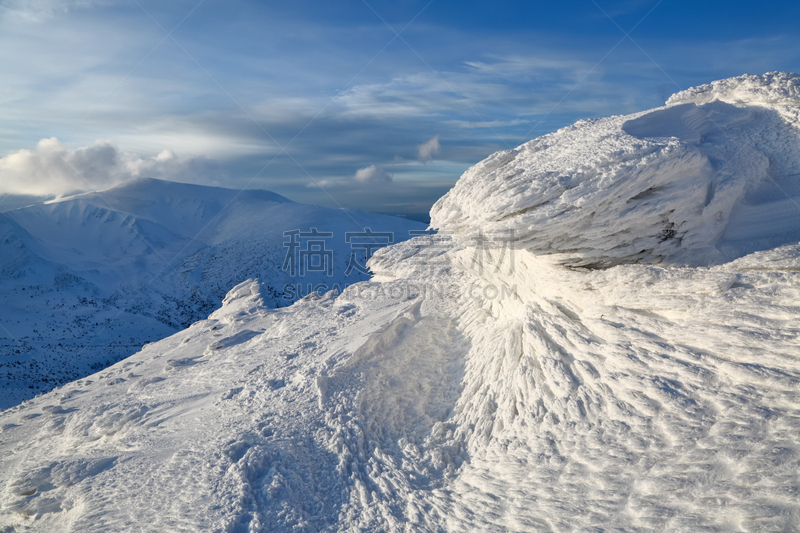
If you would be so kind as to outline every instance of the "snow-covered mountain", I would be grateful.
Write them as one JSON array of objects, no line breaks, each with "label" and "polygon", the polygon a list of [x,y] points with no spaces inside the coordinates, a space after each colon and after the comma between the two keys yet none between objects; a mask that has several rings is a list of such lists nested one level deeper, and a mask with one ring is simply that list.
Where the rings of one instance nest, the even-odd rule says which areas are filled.
[{"label": "snow-covered mountain", "polygon": [[800,529],[800,246],[796,234],[800,217],[800,76],[779,73],[726,80],[674,95],[665,108],[578,124],[479,162],[432,210],[432,222],[441,232],[380,249],[370,261],[376,277],[337,293],[306,297],[289,308],[270,309],[264,284],[252,280],[236,285],[213,315],[109,368],[0,413],[0,526],[12,531],[792,531]]},{"label": "snow-covered mountain", "polygon": [[[106,191],[81,195],[0,214],[0,408],[5,408],[66,382],[93,373],[141,349],[143,344],[169,336],[214,311],[230,288],[247,278],[259,278],[264,285],[265,306],[286,306],[311,291],[354,283],[369,278],[365,271],[367,244],[375,247],[410,238],[409,231],[425,229],[425,224],[353,210],[337,210],[295,203],[263,189],[241,191],[142,179]],[[392,236],[364,238],[365,228]],[[355,253],[355,264],[349,269],[351,253]],[[311,238],[312,228],[322,235]]]}]

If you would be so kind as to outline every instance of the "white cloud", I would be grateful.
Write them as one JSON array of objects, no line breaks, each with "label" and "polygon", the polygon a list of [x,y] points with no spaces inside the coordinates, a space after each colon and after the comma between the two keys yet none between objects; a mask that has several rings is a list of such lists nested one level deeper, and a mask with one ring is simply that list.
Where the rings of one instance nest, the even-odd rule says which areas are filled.
[{"label": "white cloud", "polygon": [[311,181],[306,184],[306,188],[311,189],[331,189],[343,187],[347,184],[347,180],[337,179],[324,179],[322,180],[317,180]]},{"label": "white cloud", "polygon": [[392,183],[392,176],[387,173],[382,167],[373,164],[367,167],[358,170],[355,174],[354,178],[357,182],[365,184],[372,183]]},{"label": "white cloud", "polygon": [[488,54],[483,56],[490,61],[465,61],[464,64],[468,70],[474,73],[489,76],[495,79],[499,78],[507,81],[524,79],[541,81],[544,77],[548,82],[570,80],[576,81],[581,79],[587,71],[592,70],[593,65],[589,62],[581,61],[555,55],[547,56],[521,56],[517,55],[501,56]]},{"label": "white cloud", "polygon": [[0,3],[0,15],[9,16],[22,20],[35,21],[52,18],[58,14],[63,14],[73,9],[93,7],[94,6],[110,4],[111,0],[6,0]]},{"label": "white cloud", "polygon": [[[576,118],[635,111],[646,108],[639,99],[642,95],[641,90],[621,91],[618,79],[607,76],[610,66],[596,65],[590,61],[574,60],[562,53],[551,51],[538,56],[482,54],[481,60],[465,61],[455,68],[434,73],[422,72],[397,76],[387,81],[354,85],[339,96],[331,107],[341,117],[353,121],[412,120],[429,124],[441,119],[480,123],[496,120],[507,122],[534,115],[571,114]],[[630,101],[621,101],[623,94],[631,94]],[[487,137],[496,137],[498,133],[490,132]],[[497,125],[497,129],[514,126]]]},{"label": "white cloud", "polygon": [[426,142],[418,146],[418,159],[423,162],[431,161],[433,156],[439,153],[440,149],[439,139],[439,135],[435,136]]},{"label": "white cloud", "polygon": [[483,121],[472,121],[454,120],[444,121],[443,124],[454,127],[466,129],[485,128],[499,128],[512,127],[524,124],[529,124],[530,120],[515,119],[504,121],[499,120]]},{"label": "white cloud", "polygon": [[384,185],[392,183],[392,175],[387,172],[382,166],[374,165],[358,169],[354,175],[350,176],[327,178],[319,180],[313,180],[305,184],[307,189],[327,189],[354,190],[355,188],[373,185]]},{"label": "white cloud", "polygon": [[93,145],[70,151],[61,146],[56,138],[41,139],[34,150],[23,149],[0,158],[0,194],[33,195],[41,196],[60,195],[83,191],[104,189],[135,178],[144,177],[208,184],[216,183],[221,174],[218,165],[215,161],[205,158],[180,158],[170,150],[164,150],[156,156],[143,158],[137,154],[121,151],[109,141],[98,140]]},{"label": "white cloud", "polygon": [[314,180],[306,184],[306,188],[311,189],[353,189],[357,187],[390,184],[393,182],[393,177],[381,166],[373,165],[357,170],[354,175],[347,177],[337,177],[318,180]]}]

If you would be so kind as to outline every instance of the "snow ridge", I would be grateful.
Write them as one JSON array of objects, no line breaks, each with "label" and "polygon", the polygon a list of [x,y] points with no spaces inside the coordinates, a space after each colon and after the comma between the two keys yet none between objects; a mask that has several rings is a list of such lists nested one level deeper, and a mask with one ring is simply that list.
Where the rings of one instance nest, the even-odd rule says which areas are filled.
[{"label": "snow ridge", "polygon": [[800,75],[793,73],[774,72],[761,75],[746,75],[714,82],[685,90],[671,96],[667,102],[667,106],[691,102],[702,104],[718,100],[734,104],[745,104],[796,105],[800,104]]},{"label": "snow ridge", "polygon": [[[431,225],[445,232],[476,238],[481,233],[507,233],[532,253],[550,255],[559,263],[571,266],[605,267],[623,263],[717,264],[754,251],[788,243],[800,239],[800,218],[796,217],[797,177],[800,172],[800,120],[798,102],[784,98],[778,104],[725,102],[729,94],[795,94],[800,83],[798,75],[777,74],[756,78],[763,84],[756,86],[751,77],[735,78],[681,93],[665,107],[631,115],[584,121],[490,157],[468,170],[454,188],[433,206]],[[751,235],[742,242],[739,233],[725,230],[742,225],[741,217],[768,219],[777,215],[784,224],[782,228],[768,227],[762,235]],[[690,100],[697,94],[703,95],[699,104]]]}]

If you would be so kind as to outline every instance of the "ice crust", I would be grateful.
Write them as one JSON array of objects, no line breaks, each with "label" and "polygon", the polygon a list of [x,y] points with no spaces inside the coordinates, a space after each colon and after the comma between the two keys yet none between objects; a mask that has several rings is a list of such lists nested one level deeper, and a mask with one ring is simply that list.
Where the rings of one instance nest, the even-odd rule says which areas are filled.
[{"label": "ice crust", "polygon": [[[0,414],[0,530],[18,531],[494,531],[797,531],[800,527],[800,244],[796,235],[797,157],[796,104],[730,103],[698,90],[708,102],[682,102],[635,115],[584,122],[491,157],[470,169],[433,210],[433,223],[442,231],[378,250],[370,263],[374,277],[339,294],[312,295],[285,309],[266,309],[258,280],[237,284],[211,316],[107,369]],[[510,228],[522,239],[520,249],[485,244]],[[739,78],[720,83],[728,94]],[[769,75],[779,84],[797,76]]]}]

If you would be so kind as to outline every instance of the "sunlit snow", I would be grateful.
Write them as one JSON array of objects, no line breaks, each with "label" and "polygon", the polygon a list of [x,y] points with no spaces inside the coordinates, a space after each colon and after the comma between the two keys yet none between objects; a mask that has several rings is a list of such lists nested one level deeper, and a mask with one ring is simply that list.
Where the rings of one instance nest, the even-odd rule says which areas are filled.
[{"label": "sunlit snow", "polygon": [[[237,190],[141,179],[103,191],[83,194],[0,214],[0,389],[0,410],[65,383],[98,371],[138,351],[145,344],[169,336],[214,311],[232,286],[252,277],[260,278],[267,307],[286,306],[317,288],[343,286],[367,279],[364,239],[346,237],[369,229],[392,237],[376,240],[376,246],[410,238],[410,231],[423,231],[425,224],[356,210],[342,210],[299,204],[265,190]],[[296,260],[308,248],[325,248],[311,260],[323,269],[299,271],[297,262],[286,264],[287,252]],[[288,249],[286,233],[294,233],[297,246]],[[348,267],[353,252],[362,271]],[[298,238],[315,230],[321,235],[313,239]]]},{"label": "sunlit snow", "polygon": [[287,308],[268,309],[263,283],[250,279],[231,289],[222,307],[207,318],[111,367],[0,414],[0,528],[15,531],[788,531],[800,530],[800,190],[800,76],[778,73],[729,79],[674,95],[665,107],[628,116],[582,122],[490,157],[473,167],[432,209],[432,224],[439,232],[380,249],[369,263],[376,276],[339,294],[312,295]]}]

